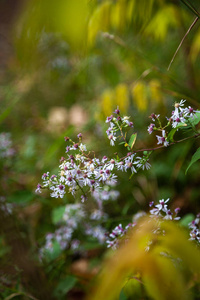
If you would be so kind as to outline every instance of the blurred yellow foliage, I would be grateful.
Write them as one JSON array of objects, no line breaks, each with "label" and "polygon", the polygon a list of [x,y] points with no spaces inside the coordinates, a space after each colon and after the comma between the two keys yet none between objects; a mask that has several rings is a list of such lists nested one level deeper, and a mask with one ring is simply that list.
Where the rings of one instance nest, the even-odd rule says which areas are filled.
[{"label": "blurred yellow foliage", "polygon": [[[149,35],[158,40],[164,41],[170,28],[176,28],[181,26],[181,16],[179,6],[172,4],[168,4],[166,0],[145,0],[141,1],[133,0],[120,0],[116,1],[112,0],[97,1],[79,0],[60,0],[57,2],[45,0],[31,0],[26,2],[24,9],[17,23],[17,46],[22,59],[29,59],[29,62],[35,58],[37,50],[37,45],[40,41],[43,35],[51,33],[60,34],[68,43],[73,50],[83,51],[86,47],[90,48],[94,45],[97,36],[99,32],[111,31],[111,34],[124,31],[133,26],[137,31],[142,29],[142,34],[149,36]],[[194,38],[191,49],[190,58],[195,61],[200,50],[200,32]]]},{"label": "blurred yellow foliage", "polygon": [[57,32],[62,32],[72,47],[75,48],[82,46],[87,43],[86,42],[86,35],[87,23],[88,13],[87,0],[78,0],[68,1],[64,0],[66,1],[59,1],[59,3],[55,4],[58,6],[54,13],[54,18],[51,20],[55,20],[55,29],[59,31]]},{"label": "blurred yellow foliage", "polygon": [[[171,221],[160,221],[156,218],[144,217],[130,233],[128,242],[124,243],[106,263],[100,275],[96,289],[91,294],[87,300],[97,300],[102,299],[111,300],[118,299],[119,294],[124,285],[127,292],[127,280],[138,280],[135,288],[132,281],[133,295],[136,288],[137,295],[139,292],[138,281],[140,282],[142,295],[136,299],[144,299],[144,293],[156,300],[173,300],[182,299],[180,300],[193,299],[192,294],[190,290],[191,284],[195,284],[195,280],[199,282],[200,268],[200,251],[193,242],[188,241],[188,237],[184,230]],[[129,293],[131,292],[130,285],[129,287]]]},{"label": "blurred yellow foliage", "polygon": [[[162,103],[163,97],[161,91],[160,92],[161,86],[159,79],[152,79],[147,83],[141,80],[138,81],[130,86],[124,83],[120,83],[113,89],[106,89],[100,97],[100,111],[103,115],[103,119],[113,113],[118,105],[122,113],[127,114],[131,104],[130,101],[130,96],[132,96],[132,102],[140,112],[146,111],[148,108],[150,98],[154,103],[156,105]],[[101,116],[98,114],[97,119]]]},{"label": "blurred yellow foliage", "polygon": [[163,99],[162,93],[161,92],[161,88],[160,81],[156,79],[152,79],[149,83],[151,98],[154,101],[158,103],[162,101]]},{"label": "blurred yellow foliage", "polygon": [[179,20],[178,16],[179,14],[178,7],[172,4],[168,5],[165,5],[157,11],[157,13],[152,18],[148,25],[145,29],[144,33],[147,35],[152,35],[155,39],[163,41],[166,37],[169,28],[175,28],[179,26]]},{"label": "blurred yellow foliage", "polygon": [[120,83],[122,84],[118,84],[115,89],[115,106],[119,106],[122,113],[127,113],[129,105],[129,92],[128,88],[126,84]]},{"label": "blurred yellow foliage", "polygon": [[104,116],[108,116],[112,114],[114,105],[114,92],[110,89],[106,89],[103,93],[101,97],[101,105],[102,111],[104,115]]},{"label": "blurred yellow foliage", "polygon": [[126,24],[126,11],[127,5],[126,0],[119,0],[112,6],[111,19],[111,26],[116,29],[123,30]]},{"label": "blurred yellow foliage", "polygon": [[131,22],[133,18],[133,15],[135,7],[136,2],[134,1],[129,1],[127,5],[127,13],[126,11],[127,15],[126,14],[128,22]]},{"label": "blurred yellow foliage", "polygon": [[86,45],[87,37],[87,29],[89,16],[90,12],[87,0],[72,0],[74,1],[66,0],[53,1],[43,0],[32,0],[25,3],[24,8],[20,17],[18,21],[17,31],[17,45],[19,50],[25,52],[30,52],[30,48],[32,52],[37,52],[37,45],[45,34],[53,34],[51,33],[60,34],[65,39],[73,50],[84,50]]},{"label": "blurred yellow foliage", "polygon": [[145,83],[141,81],[138,81],[137,83],[133,85],[131,92],[132,93],[133,103],[137,106],[138,110],[143,111],[145,111],[147,108],[148,103],[147,94],[147,87]]},{"label": "blurred yellow foliage", "polygon": [[107,1],[107,0],[97,5],[92,14],[88,26],[88,45],[91,46],[94,44],[96,36],[100,32],[108,31],[113,29],[115,30],[122,31],[128,28],[132,22],[140,21],[142,23],[146,23],[152,14],[152,10],[153,4],[156,0],[145,0],[141,1],[135,0],[129,0]]},{"label": "blurred yellow foliage", "polygon": [[115,89],[106,89],[102,94],[100,98],[100,109],[103,114],[103,116],[104,118],[112,114],[118,105],[119,106],[122,113],[127,113],[129,106],[129,90],[127,85],[123,83],[122,83],[118,85],[117,85]]},{"label": "blurred yellow foliage", "polygon": [[94,11],[89,21],[88,26],[88,46],[92,46],[98,33],[101,31],[106,31],[109,29],[110,23],[110,14],[112,6],[112,2],[110,1],[104,1],[101,5],[97,6],[97,7]]}]

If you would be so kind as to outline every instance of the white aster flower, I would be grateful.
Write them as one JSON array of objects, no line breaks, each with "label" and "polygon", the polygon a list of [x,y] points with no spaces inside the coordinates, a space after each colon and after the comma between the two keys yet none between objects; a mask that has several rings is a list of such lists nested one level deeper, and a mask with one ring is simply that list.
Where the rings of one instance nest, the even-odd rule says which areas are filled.
[{"label": "white aster flower", "polygon": [[169,143],[166,139],[166,134],[165,130],[162,130],[162,136],[160,136],[156,135],[158,142],[157,144],[163,144],[166,148],[169,144]]},{"label": "white aster flower", "polygon": [[81,143],[79,146],[79,149],[82,151],[87,151],[86,145]]}]

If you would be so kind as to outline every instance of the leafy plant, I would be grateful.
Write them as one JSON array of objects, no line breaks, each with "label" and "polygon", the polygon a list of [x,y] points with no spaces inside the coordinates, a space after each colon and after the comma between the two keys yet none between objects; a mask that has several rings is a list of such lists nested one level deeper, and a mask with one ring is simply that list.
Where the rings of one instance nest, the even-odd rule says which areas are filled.
[{"label": "leafy plant", "polygon": [[138,226],[130,231],[129,241],[124,243],[118,251],[110,258],[106,261],[96,285],[96,289],[89,295],[88,300],[106,299],[110,300],[118,297],[122,288],[125,294],[131,294],[132,300],[138,292],[137,299],[142,299],[148,295],[154,299],[158,300],[177,299],[194,299],[191,294],[191,289],[195,284],[195,282],[199,282],[200,253],[196,246],[189,241],[186,234],[183,229],[171,222],[167,221],[160,222],[157,218],[146,217],[139,222]]}]

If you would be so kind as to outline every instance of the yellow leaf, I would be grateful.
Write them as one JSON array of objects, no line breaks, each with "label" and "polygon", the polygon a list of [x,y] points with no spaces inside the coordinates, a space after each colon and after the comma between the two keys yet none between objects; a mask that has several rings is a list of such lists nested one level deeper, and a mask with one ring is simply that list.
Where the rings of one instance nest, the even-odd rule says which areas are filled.
[{"label": "yellow leaf", "polygon": [[129,93],[128,88],[126,84],[120,83],[122,84],[117,85],[115,89],[115,105],[120,107],[121,112],[123,113],[127,113],[129,105]]},{"label": "yellow leaf", "polygon": [[105,1],[99,5],[94,11],[89,21],[88,28],[88,46],[91,47],[94,43],[97,35],[101,30],[101,32],[108,31],[110,26],[110,15],[112,6],[112,2],[110,1]]},{"label": "yellow leaf", "polygon": [[106,89],[101,96],[101,101],[102,111],[105,117],[106,117],[112,114],[114,105],[114,94],[112,90],[108,89]]},{"label": "yellow leaf", "polygon": [[148,101],[147,98],[147,89],[146,85],[142,81],[138,81],[132,88],[131,92],[132,92],[133,103],[137,106],[138,110],[143,111],[145,111],[147,108]]},{"label": "yellow leaf", "polygon": [[155,39],[163,41],[166,37],[169,28],[175,28],[179,26],[179,18],[177,17],[179,13],[178,8],[176,5],[170,4],[169,5],[165,5],[157,11],[157,12],[154,17],[151,18],[151,20],[147,26],[144,33],[147,35],[152,35]]},{"label": "yellow leaf", "polygon": [[152,79],[149,83],[150,91],[152,100],[158,103],[162,102],[162,98],[163,99],[161,91],[160,92],[161,86],[159,80],[155,79]]},{"label": "yellow leaf", "polygon": [[119,0],[113,4],[111,14],[111,26],[116,29],[121,30],[123,30],[125,28],[126,22],[126,9],[127,11],[126,2],[128,1],[124,0]]},{"label": "yellow leaf", "polygon": [[192,242],[188,240],[188,235],[172,221],[161,221],[157,218],[145,217],[130,233],[128,242],[124,243],[115,253],[111,259],[107,261],[99,277],[98,284],[95,290],[89,295],[88,300],[98,300],[100,299],[113,300],[117,298],[121,289],[124,285],[124,281],[132,275],[140,274],[140,278],[144,285],[144,292],[155,300],[178,300],[176,299],[186,300],[191,299],[191,293],[188,289],[189,273],[191,278],[196,278],[199,282],[200,268],[200,252]]},{"label": "yellow leaf", "polygon": [[67,0],[63,1],[64,0],[60,1],[58,6],[54,13],[55,23],[55,28],[57,28],[58,32],[62,32],[64,36],[66,36],[67,39],[70,45],[75,48],[78,49],[78,47],[83,47],[86,40],[86,35],[88,11],[87,2],[86,0]]}]

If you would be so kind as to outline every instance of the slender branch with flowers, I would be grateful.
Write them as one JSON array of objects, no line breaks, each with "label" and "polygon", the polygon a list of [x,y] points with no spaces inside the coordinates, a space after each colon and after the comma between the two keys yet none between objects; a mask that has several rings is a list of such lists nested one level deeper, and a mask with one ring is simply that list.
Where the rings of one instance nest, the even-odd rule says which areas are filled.
[{"label": "slender branch with flowers", "polygon": [[[53,237],[62,242],[60,247],[63,249],[69,245],[69,240],[73,240],[72,236],[75,232],[78,223],[85,222],[83,227],[85,234],[89,233],[96,237],[99,241],[107,243],[108,247],[117,248],[119,238],[126,235],[129,228],[136,225],[135,220],[123,229],[120,223],[106,239],[105,228],[99,226],[92,229],[87,221],[88,216],[84,212],[84,203],[91,196],[96,204],[97,210],[88,217],[102,222],[106,215],[103,211],[103,201],[118,198],[118,192],[112,188],[116,186],[118,179],[118,172],[130,172],[130,179],[135,174],[141,170],[150,169],[149,158],[152,152],[158,149],[180,143],[192,138],[198,138],[200,135],[195,126],[200,122],[200,111],[196,110],[189,106],[185,107],[186,100],[182,100],[178,103],[175,103],[174,108],[169,118],[164,118],[159,115],[153,114],[150,115],[151,122],[147,129],[149,134],[156,133],[157,147],[142,149],[136,149],[135,145],[137,137],[137,133],[133,133],[127,140],[127,132],[133,129],[133,122],[129,121],[130,117],[121,115],[119,108],[116,109],[111,116],[107,117],[106,122],[110,127],[105,131],[110,142],[110,146],[114,146],[117,140],[127,149],[127,154],[122,157],[116,156],[113,158],[109,158],[105,155],[101,158],[97,158],[94,152],[88,151],[86,146],[82,140],[83,138],[81,133],[77,134],[78,141],[75,142],[68,137],[64,137],[67,144],[65,153],[65,157],[61,158],[59,167],[60,171],[57,175],[50,175],[49,172],[42,174],[43,183],[37,185],[36,193],[41,193],[43,188],[49,188],[51,197],[56,198],[63,198],[67,192],[73,195],[77,204],[73,207],[73,219],[76,215],[75,211],[77,211],[77,216],[76,222],[73,220],[71,227],[64,225],[63,229],[53,234],[47,235],[47,248],[52,242]],[[169,199],[165,200],[160,200],[156,206],[150,209],[150,214],[155,217],[159,216],[164,219],[173,220],[178,220],[179,207],[173,212],[166,206]],[[195,134],[189,136],[175,141],[174,136],[177,131],[182,130],[187,128],[192,130]],[[197,227],[199,223],[199,216],[191,225],[191,239],[195,239],[199,241],[199,230]],[[63,217],[63,223],[70,215],[71,211],[67,205],[66,208],[65,217]],[[71,248],[74,248],[73,243],[71,241]],[[80,245],[75,239],[75,244]],[[71,228],[67,235],[66,229],[68,232],[70,227]],[[152,202],[149,207],[153,206]],[[137,153],[141,153],[140,157]]]}]

